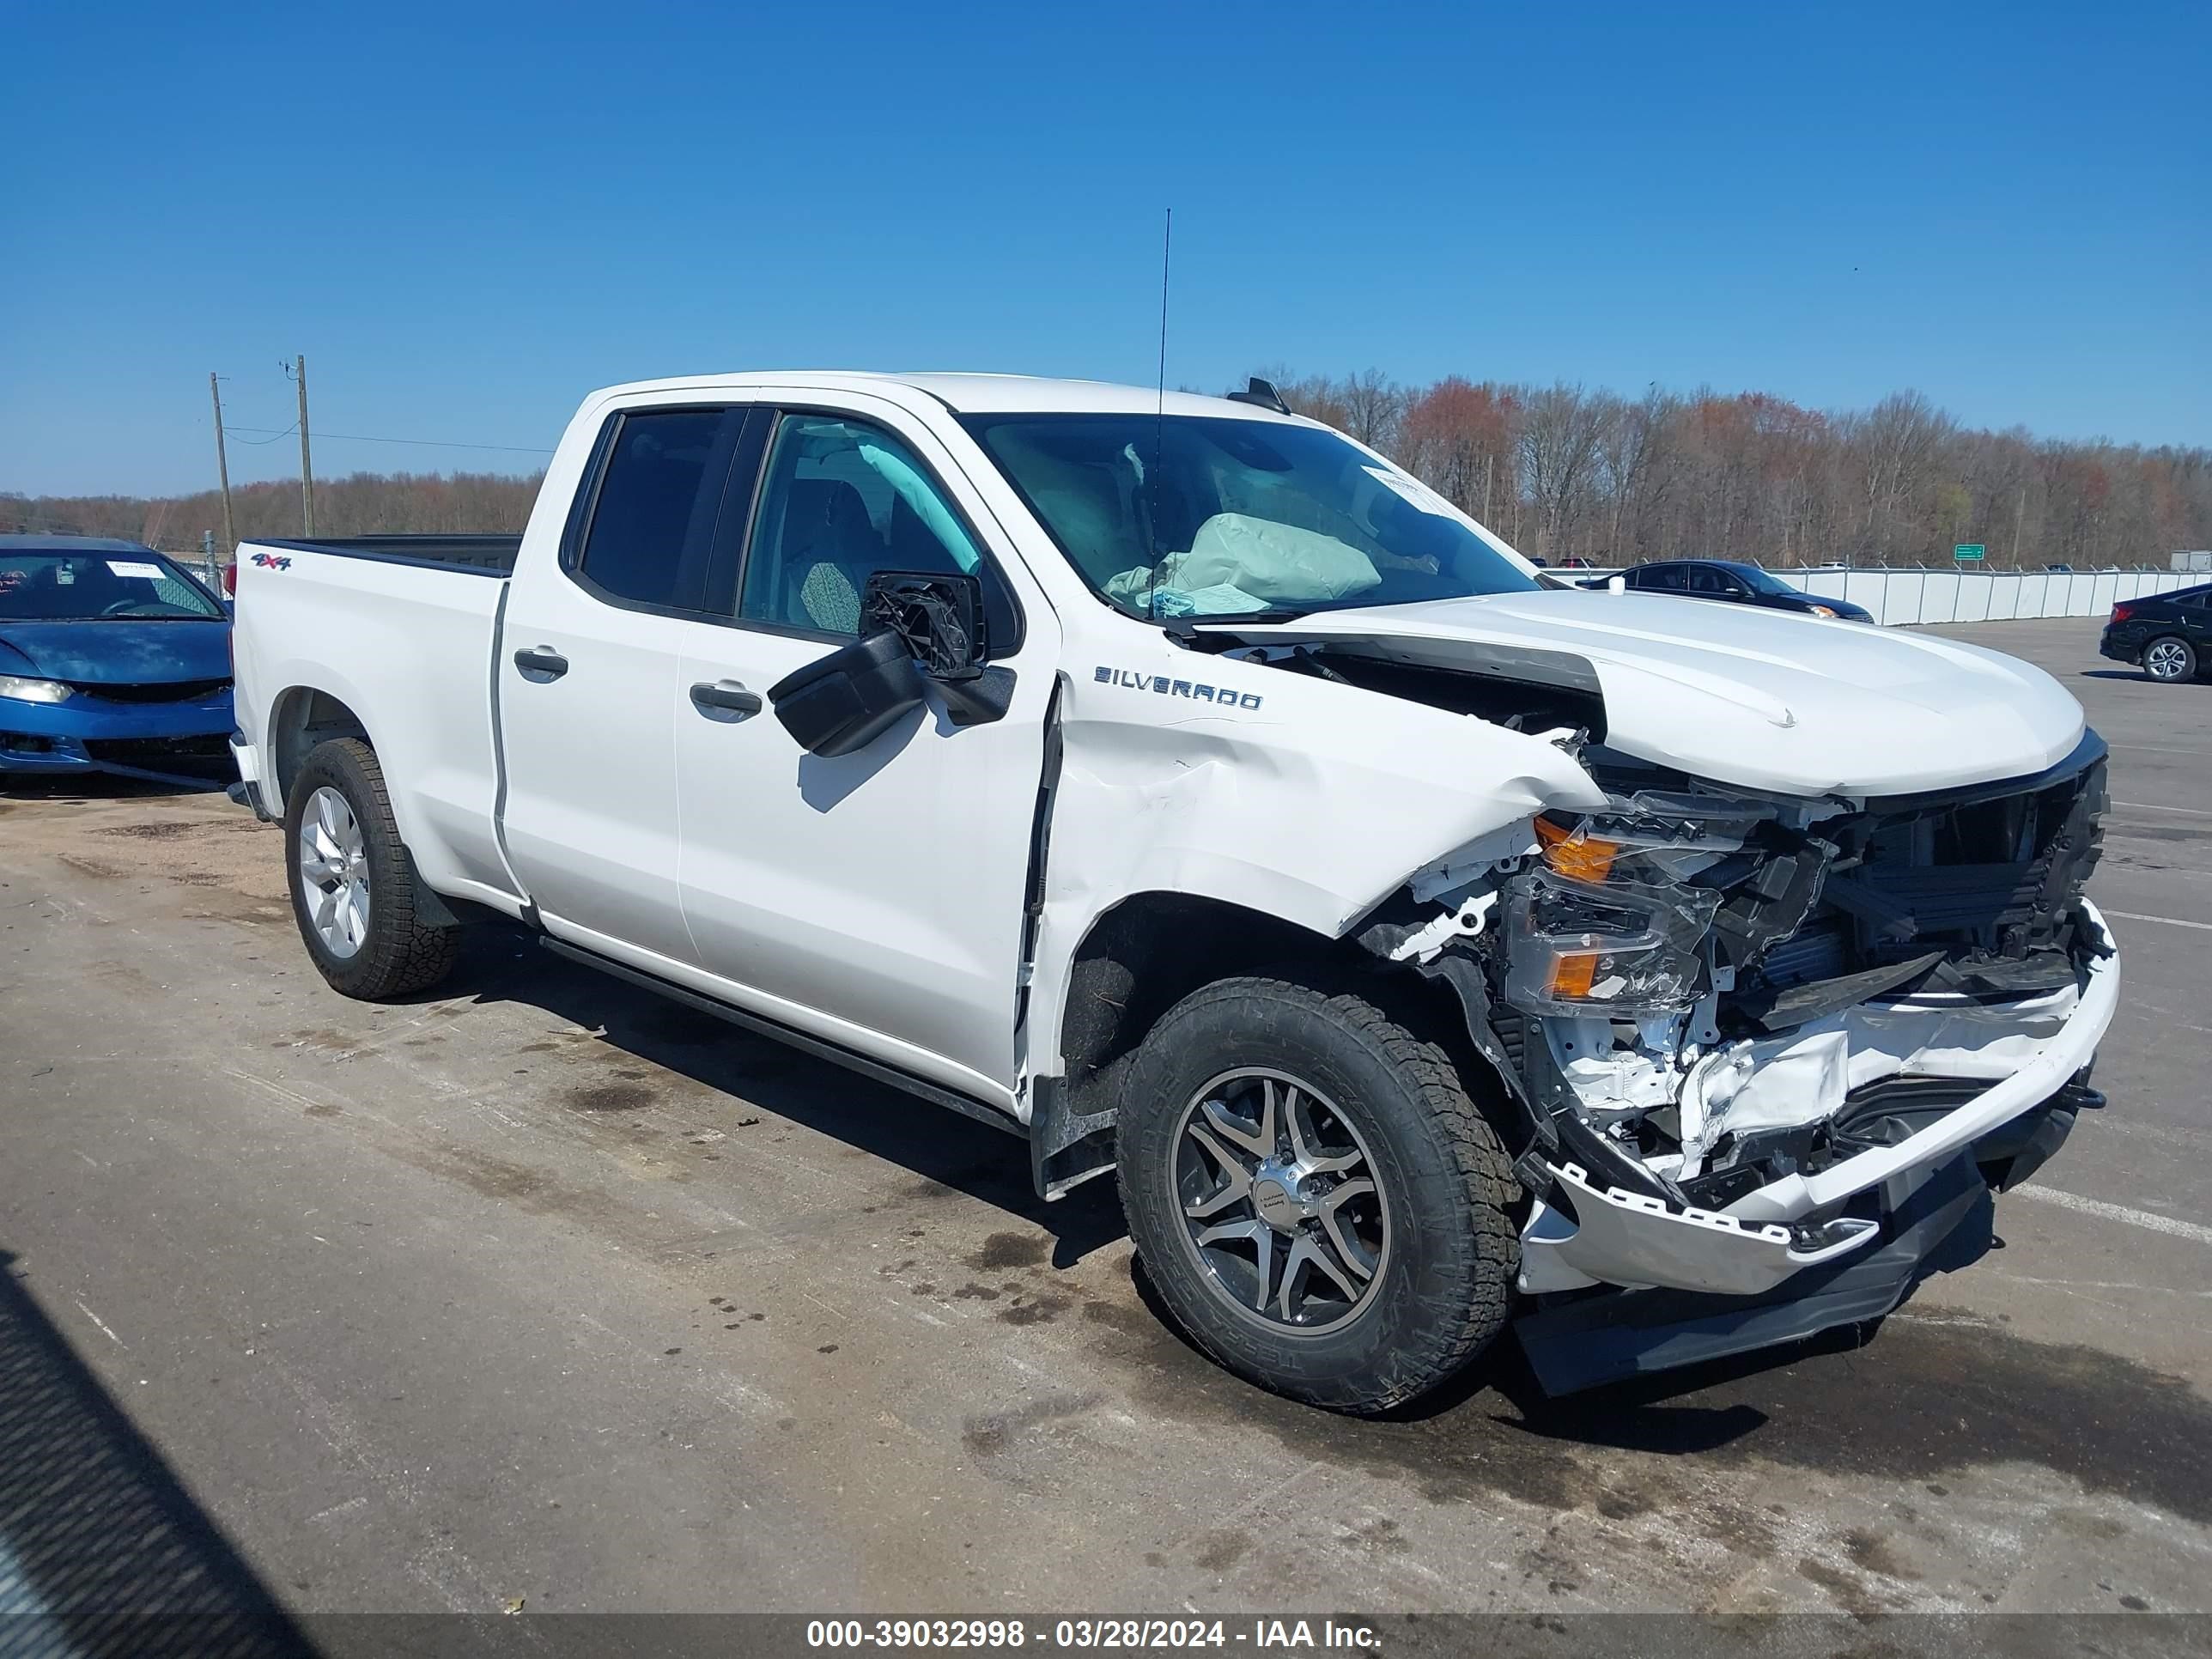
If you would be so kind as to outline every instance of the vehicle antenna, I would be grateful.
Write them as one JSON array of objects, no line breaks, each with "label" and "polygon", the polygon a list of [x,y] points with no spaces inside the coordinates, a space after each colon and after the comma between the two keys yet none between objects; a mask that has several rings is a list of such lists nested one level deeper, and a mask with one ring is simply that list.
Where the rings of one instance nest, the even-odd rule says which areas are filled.
[{"label": "vehicle antenna", "polygon": [[1158,593],[1164,555],[1159,541],[1158,490],[1164,442],[1164,386],[1172,227],[1172,207],[1165,210],[1164,233],[1161,316],[1159,342],[1154,465],[1148,483],[1148,514],[1154,554],[1151,580],[1147,591],[1147,619],[1156,622]]}]

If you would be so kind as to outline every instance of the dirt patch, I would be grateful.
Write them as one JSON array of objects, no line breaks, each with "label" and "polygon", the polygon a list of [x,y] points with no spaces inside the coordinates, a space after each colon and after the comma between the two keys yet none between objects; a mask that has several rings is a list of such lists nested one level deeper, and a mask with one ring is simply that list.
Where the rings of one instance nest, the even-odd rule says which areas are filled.
[{"label": "dirt patch", "polygon": [[1073,1305],[1072,1298],[1056,1294],[1048,1293],[1031,1299],[1017,1301],[1016,1304],[999,1311],[995,1316],[1000,1322],[1017,1327],[1050,1323],[1059,1315]]},{"label": "dirt patch", "polygon": [[1193,1557],[1197,1565],[1209,1571],[1219,1573],[1230,1570],[1250,1551],[1251,1541],[1248,1534],[1241,1531],[1227,1530],[1209,1534]]},{"label": "dirt patch", "polygon": [[967,1266],[980,1273],[996,1272],[1038,1265],[1045,1260],[1049,1248],[1043,1240],[1032,1235],[1000,1231],[988,1236],[979,1250],[964,1259]]},{"label": "dirt patch", "polygon": [[1895,1580],[1917,1581],[1922,1575],[1901,1561],[1892,1550],[1888,1540],[1866,1528],[1854,1528],[1844,1534],[1844,1552],[1850,1560],[1863,1571]]},{"label": "dirt patch", "polygon": [[1858,1616],[1884,1612],[1885,1603],[1875,1598],[1863,1582],[1838,1568],[1812,1557],[1803,1558],[1796,1564],[1799,1575],[1825,1590],[1837,1607]]},{"label": "dirt patch", "polygon": [[593,1113],[613,1113],[635,1111],[653,1104],[656,1092],[651,1088],[639,1083],[614,1083],[604,1085],[582,1086],[568,1090],[562,1097],[565,1104],[574,1110]]},{"label": "dirt patch", "polygon": [[969,1417],[963,1424],[963,1443],[972,1455],[987,1458],[1002,1455],[1041,1425],[1079,1415],[1094,1408],[1104,1396],[1096,1394],[1049,1395],[1002,1413]]},{"label": "dirt patch", "polygon": [[133,878],[143,872],[100,860],[74,854],[64,854],[58,856],[60,863],[82,873],[103,880],[118,880]]},{"label": "dirt patch", "polygon": [[92,832],[101,836],[153,841],[165,841],[205,833],[220,826],[216,823],[163,819],[102,827]]}]

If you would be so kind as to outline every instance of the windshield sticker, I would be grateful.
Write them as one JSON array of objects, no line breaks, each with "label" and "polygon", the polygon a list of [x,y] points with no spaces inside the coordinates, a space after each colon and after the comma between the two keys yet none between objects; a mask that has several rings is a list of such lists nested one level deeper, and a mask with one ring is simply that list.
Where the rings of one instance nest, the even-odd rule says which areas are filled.
[{"label": "windshield sticker", "polygon": [[1362,469],[1377,482],[1422,512],[1456,519],[1459,514],[1448,502],[1416,480],[1399,475],[1382,466],[1366,465]]},{"label": "windshield sticker", "polygon": [[164,574],[159,566],[143,562],[110,560],[106,562],[112,573],[118,577],[161,580]]},{"label": "windshield sticker", "polygon": [[1139,690],[1149,690],[1157,694],[1211,702],[1218,708],[1237,708],[1246,710],[1257,710],[1263,705],[1263,696],[1204,684],[1099,665],[1094,669],[1094,681]]}]

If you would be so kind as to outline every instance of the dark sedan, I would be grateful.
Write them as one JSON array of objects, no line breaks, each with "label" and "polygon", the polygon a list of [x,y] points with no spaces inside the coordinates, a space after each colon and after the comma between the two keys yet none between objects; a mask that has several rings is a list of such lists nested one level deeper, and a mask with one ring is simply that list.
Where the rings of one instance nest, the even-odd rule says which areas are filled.
[{"label": "dark sedan", "polygon": [[94,538],[0,535],[0,774],[112,772],[219,779],[230,770],[228,737],[233,727],[229,616],[221,601],[194,577],[164,556],[135,543]]},{"label": "dark sedan", "polygon": [[[1689,560],[1642,563],[1622,573],[1621,579],[1631,590],[1748,605],[1867,623],[1875,620],[1869,611],[1848,601],[1807,593],[1785,584],[1757,566],[1723,561]],[[1585,587],[1602,588],[1612,578],[1583,583]]]},{"label": "dark sedan", "polygon": [[2140,666],[2149,679],[2166,683],[2181,683],[2197,678],[2212,649],[2212,583],[2116,603],[2100,643],[2102,656]]}]

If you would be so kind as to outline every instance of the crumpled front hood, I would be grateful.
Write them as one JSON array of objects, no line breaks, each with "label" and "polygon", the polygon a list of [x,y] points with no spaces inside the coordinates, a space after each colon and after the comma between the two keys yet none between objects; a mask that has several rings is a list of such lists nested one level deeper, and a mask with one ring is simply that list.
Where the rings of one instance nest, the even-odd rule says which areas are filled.
[{"label": "crumpled front hood", "polygon": [[2074,750],[2085,730],[2081,706],[2048,673],[2008,656],[1937,636],[1760,609],[1626,592],[1550,591],[1322,612],[1291,623],[1234,629],[1240,637],[1371,641],[1384,655],[1449,669],[1473,647],[1559,653],[1589,663],[1604,697],[1609,747],[1714,781],[1792,795],[1909,793],[2033,775],[2057,763]]},{"label": "crumpled front hood", "polygon": [[0,623],[0,670],[76,683],[155,684],[229,678],[230,672],[228,621],[182,619],[155,621],[108,618],[76,621]]}]

